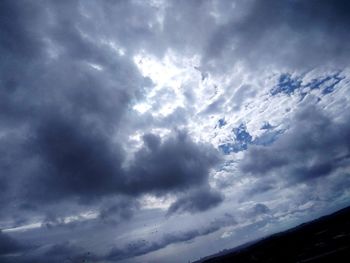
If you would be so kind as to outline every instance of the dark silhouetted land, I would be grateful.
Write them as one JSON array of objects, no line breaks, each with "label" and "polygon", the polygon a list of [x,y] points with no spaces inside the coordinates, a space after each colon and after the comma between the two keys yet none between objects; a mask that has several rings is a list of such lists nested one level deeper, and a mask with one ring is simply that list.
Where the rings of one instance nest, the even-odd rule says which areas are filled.
[{"label": "dark silhouetted land", "polygon": [[232,250],[224,255],[211,256],[196,262],[214,263],[218,262],[247,263],[253,262],[280,263],[292,262],[305,263],[335,263],[350,262],[350,206],[330,215],[322,217],[316,220],[303,224],[291,229],[268,237],[257,242],[242,246]]}]

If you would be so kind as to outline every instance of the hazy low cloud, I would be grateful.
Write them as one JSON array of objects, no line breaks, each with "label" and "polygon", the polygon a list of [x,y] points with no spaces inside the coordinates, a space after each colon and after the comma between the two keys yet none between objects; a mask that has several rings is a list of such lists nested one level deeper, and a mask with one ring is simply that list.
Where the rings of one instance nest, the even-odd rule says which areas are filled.
[{"label": "hazy low cloud", "polygon": [[129,244],[123,248],[118,248],[120,247],[113,248],[107,256],[108,260],[120,260],[128,258],[142,255],[158,250],[167,246],[173,244],[189,241],[201,236],[205,236],[215,232],[219,230],[224,227],[236,225],[237,223],[233,216],[227,213],[222,217],[210,222],[209,224],[201,228],[164,234],[158,241],[150,242],[146,240],[138,240]]}]

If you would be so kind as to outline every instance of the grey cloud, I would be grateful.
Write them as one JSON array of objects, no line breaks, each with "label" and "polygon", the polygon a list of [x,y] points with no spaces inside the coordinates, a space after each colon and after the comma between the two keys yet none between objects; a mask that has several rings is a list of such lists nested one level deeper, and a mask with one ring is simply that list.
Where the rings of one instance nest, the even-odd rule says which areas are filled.
[{"label": "grey cloud", "polygon": [[322,64],[328,64],[337,67],[348,65],[347,57],[349,56],[350,50],[344,41],[349,40],[350,34],[348,25],[350,21],[350,6],[347,0],[335,1],[328,0],[296,1],[287,1],[270,0],[266,1],[254,1],[249,5],[243,8],[243,16],[237,19],[234,15],[231,21],[218,27],[207,47],[207,54],[203,62],[216,61],[215,65],[221,68],[232,65],[231,59],[248,62],[250,67],[270,65],[289,67],[310,68]]},{"label": "grey cloud", "polygon": [[240,163],[240,167],[242,171],[254,174],[265,174],[272,169],[282,167],[288,164],[288,160],[283,156],[279,155],[275,152],[269,149],[272,148],[263,148],[263,146],[252,146],[248,151],[244,160]]},{"label": "grey cloud", "polygon": [[[46,2],[41,5],[33,1],[18,3],[11,1],[2,1],[2,15],[0,52],[7,57],[0,62],[1,86],[0,92],[1,152],[0,166],[4,172],[0,174],[1,202],[1,218],[22,214],[21,220],[27,221],[26,216],[45,215],[50,205],[69,202],[77,204],[76,212],[80,212],[79,205],[103,202],[103,198],[115,195],[136,198],[145,193],[166,194],[169,190],[174,193],[187,191],[207,184],[209,170],[219,161],[216,151],[210,146],[194,142],[185,134],[179,134],[163,141],[151,136],[144,136],[145,145],[136,155],[128,170],[122,167],[128,147],[124,140],[129,134],[125,115],[130,109],[130,103],[142,98],[145,88],[150,85],[149,80],[141,75],[130,56],[119,56],[107,40],[113,41],[127,52],[132,53],[146,42],[153,43],[155,34],[159,34],[156,24],[156,8],[140,3],[128,2],[104,3],[100,5],[75,1]],[[183,110],[179,109],[173,117],[163,123],[183,121]],[[99,65],[103,70],[94,69],[89,63]],[[99,24],[88,16],[101,18]],[[127,27],[119,22],[126,18]],[[153,29],[148,26],[149,22],[155,23]],[[20,204],[15,209],[12,202]]]},{"label": "grey cloud", "polygon": [[[216,165],[220,160],[217,152],[213,147],[203,144],[193,142],[185,132],[178,132],[160,144],[150,144],[154,147],[144,147],[135,154],[135,160],[128,170],[127,184],[132,187],[132,192],[144,192],[145,190],[159,194],[165,191],[182,191],[187,190],[194,186],[197,187],[207,184],[210,169]],[[157,138],[149,135],[144,137],[148,146],[150,143],[150,138]]]},{"label": "grey cloud", "polygon": [[157,135],[149,133],[150,134],[145,134],[143,137],[143,141],[146,147],[150,150],[155,150],[160,146],[161,142],[161,138]]},{"label": "grey cloud", "polygon": [[274,180],[268,178],[264,178],[264,180],[259,180],[253,184],[247,192],[245,197],[240,201],[242,201],[246,198],[250,198],[257,195],[262,194],[271,190],[275,189],[277,184],[276,183]]},{"label": "grey cloud", "polygon": [[[217,152],[212,147],[202,144],[196,144],[184,133],[179,133],[162,142],[158,136],[150,134],[144,136],[145,146],[137,153],[128,171],[120,167],[123,160],[123,152],[118,145],[110,143],[109,138],[93,131],[78,123],[74,123],[58,118],[42,122],[31,142],[30,148],[34,152],[39,163],[36,168],[37,173],[28,175],[27,181],[24,185],[29,187],[23,190],[22,196],[29,201],[45,200],[45,202],[55,202],[75,198],[82,202],[96,201],[105,196],[120,194],[137,197],[142,194],[152,192],[158,194],[164,194],[170,191],[176,193],[207,185],[208,181],[209,170],[217,164],[219,160]],[[210,208],[219,201],[218,194],[210,193],[212,204],[200,209]]]},{"label": "grey cloud", "polygon": [[53,244],[42,246],[35,250],[28,253],[13,256],[9,256],[1,258],[2,262],[7,263],[14,263],[18,262],[23,263],[43,263],[49,261],[49,262],[58,263],[75,262],[73,263],[93,261],[96,262],[101,259],[98,256],[88,251],[86,251],[82,248],[73,244],[70,242],[62,242],[64,243]]},{"label": "grey cloud", "polygon": [[214,207],[223,201],[224,197],[220,192],[214,190],[207,187],[204,187],[189,193],[184,196],[179,197],[169,208],[168,213],[170,215],[177,212],[191,212],[191,213],[204,211]]},{"label": "grey cloud", "polygon": [[181,1],[169,1],[166,10],[164,20],[164,33],[163,38],[166,39],[166,43],[174,49],[185,51],[189,53],[194,52],[201,52],[203,48],[203,43],[208,42],[208,33],[213,31],[216,26],[215,18],[210,13],[216,5],[213,1],[204,1],[196,2],[180,0]]},{"label": "grey cloud", "polygon": [[[206,68],[209,64],[221,72],[224,67],[230,68],[238,61],[245,61],[255,65],[282,64],[309,66],[319,62],[346,64],[349,50],[345,43],[348,38],[349,6],[345,1],[322,1],[316,2],[289,1],[282,3],[270,0],[263,3],[256,1],[251,5],[228,1],[168,1],[164,3],[140,1],[34,1],[16,2],[3,0],[0,4],[0,52],[2,59],[0,63],[0,226],[13,227],[42,222],[42,228],[15,233],[12,237],[36,241],[44,246],[28,248],[7,234],[0,232],[0,257],[2,262],[47,262],[82,261],[87,255],[79,245],[95,235],[107,242],[111,242],[111,237],[102,233],[109,232],[110,223],[118,226],[131,218],[139,208],[138,199],[147,193],[162,196],[173,195],[176,199],[168,213],[202,212],[220,204],[224,197],[209,186],[209,173],[221,160],[218,153],[211,145],[198,142],[185,132],[175,132],[164,138],[147,133],[155,127],[180,129],[191,121],[187,116],[195,113],[193,83],[184,83],[187,97],[186,108],[179,107],[171,115],[161,119],[150,115],[138,115],[131,108],[133,103],[143,99],[147,89],[154,84],[140,73],[133,61],[135,54],[145,51],[161,58],[168,49],[186,55],[202,55],[203,61],[199,67],[205,82],[211,72]],[[335,171],[349,166],[349,126],[307,109],[294,120],[296,126],[268,147],[250,146],[241,166],[243,172],[258,175],[278,174],[289,181],[303,181],[309,178],[326,178]],[[93,261],[124,258],[140,255],[163,248],[172,243],[185,242],[214,232],[235,222],[229,216],[215,221],[201,228],[164,235],[160,240],[145,244],[141,242],[130,248],[117,248],[104,258],[91,254],[88,259]],[[128,159],[137,146],[128,144],[127,139],[135,129],[145,134],[133,159]],[[254,95],[241,87],[232,98],[238,108],[240,101]],[[217,112],[227,100],[222,97],[207,108],[209,112]],[[337,182],[327,196],[340,195],[346,185]],[[87,211],[97,212],[98,218],[86,221],[80,214]],[[267,185],[259,184],[257,187],[261,193],[274,187],[273,181]],[[79,236],[77,243],[58,243],[69,238]],[[66,224],[65,217],[76,216],[78,220]],[[8,253],[18,253],[19,257],[9,257]],[[284,47],[278,49],[275,42]],[[265,208],[257,207],[257,213]],[[163,215],[157,214],[157,220]]]},{"label": "grey cloud", "polygon": [[4,256],[15,253],[27,250],[30,247],[26,246],[25,246],[15,239],[8,235],[4,233],[0,230],[0,259]]},{"label": "grey cloud", "polygon": [[207,108],[200,113],[203,114],[213,114],[221,112],[221,109],[226,100],[223,96],[221,96],[206,107]]},{"label": "grey cloud", "polygon": [[190,111],[182,107],[177,107],[173,112],[162,119],[160,119],[159,123],[156,123],[161,127],[181,127],[181,125],[185,125],[189,122],[188,118],[188,114],[190,114]]},{"label": "grey cloud", "polygon": [[254,91],[250,85],[243,85],[239,87],[232,97],[230,102],[234,103],[234,105],[233,109],[236,111],[240,110],[241,106],[244,104],[245,100],[251,97],[254,97],[256,93],[256,91]]},{"label": "grey cloud", "polygon": [[[41,127],[37,131],[32,148],[38,148],[37,153],[42,160],[42,164],[37,168],[41,171],[35,181],[35,176],[31,176],[30,180],[32,184],[29,190],[28,196],[33,195],[35,198],[48,200],[52,198],[54,199],[68,198],[73,195],[91,198],[118,190],[118,179],[121,175],[121,169],[122,153],[118,150],[118,146],[110,145],[109,139],[99,133],[95,133],[86,127],[60,119],[60,117],[51,116],[50,120],[41,123]],[[40,191],[31,192],[35,187]]]},{"label": "grey cloud", "polygon": [[269,223],[273,222],[276,218],[274,212],[266,205],[262,203],[257,203],[251,206],[244,207],[239,216],[238,224],[234,231],[235,232],[237,233],[243,231],[255,231],[259,228],[262,227],[268,223]]},{"label": "grey cloud", "polygon": [[116,261],[124,259],[138,256],[146,254],[166,247],[171,244],[174,244],[189,241],[201,236],[205,236],[215,232],[219,230],[224,227],[236,225],[237,223],[233,216],[227,213],[222,217],[216,219],[212,221],[207,225],[201,228],[184,231],[169,233],[164,234],[158,241],[149,242],[145,240],[138,240],[130,243],[124,247],[114,247],[106,257],[106,258],[110,260],[116,260]]},{"label": "grey cloud", "polygon": [[256,176],[274,173],[277,173],[290,182],[299,182],[329,175],[338,169],[349,167],[350,146],[349,143],[350,126],[348,120],[350,116],[346,116],[341,120],[335,121],[331,119],[319,108],[313,107],[309,107],[297,112],[292,122],[292,128],[278,139],[274,144],[269,147],[259,146],[253,146],[247,151],[243,160],[240,164],[240,168],[243,172],[252,174]]},{"label": "grey cloud", "polygon": [[[20,58],[29,59],[36,56],[41,52],[40,48],[42,40],[36,33],[31,26],[38,25],[43,14],[36,8],[36,4],[27,2],[23,3],[14,3],[11,1],[1,1],[0,14],[2,21],[0,28],[1,35],[0,36],[1,41],[0,47],[1,53],[8,52],[12,55]],[[29,19],[31,20],[31,24],[26,23]]]},{"label": "grey cloud", "polygon": [[130,219],[133,215],[138,208],[139,210],[139,203],[132,199],[122,198],[124,199],[117,200],[113,200],[112,204],[107,204],[103,206],[100,210],[99,215],[103,222],[108,223],[116,224],[122,221]]},{"label": "grey cloud", "polygon": [[270,209],[265,205],[261,203],[257,203],[259,204],[254,205],[251,210],[247,213],[248,217],[255,217],[261,215],[267,214],[270,213]]}]

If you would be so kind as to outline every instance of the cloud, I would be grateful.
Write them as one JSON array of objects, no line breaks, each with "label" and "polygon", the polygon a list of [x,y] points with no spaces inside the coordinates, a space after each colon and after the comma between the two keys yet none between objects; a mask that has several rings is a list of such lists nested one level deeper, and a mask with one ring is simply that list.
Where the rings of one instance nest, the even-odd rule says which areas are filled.
[{"label": "cloud", "polygon": [[241,17],[233,16],[231,20],[216,28],[207,47],[206,55],[203,61],[205,63],[213,62],[222,69],[231,65],[230,60],[247,62],[251,67],[262,66],[277,66],[308,69],[320,65],[328,64],[337,67],[348,65],[347,57],[349,56],[350,49],[342,42],[350,37],[348,25],[350,21],[349,16],[350,6],[346,0],[336,1],[326,0],[298,1],[287,1],[269,0],[267,1],[252,1],[242,6],[237,1],[235,9],[242,12]]},{"label": "cloud", "polygon": [[[19,254],[10,257],[6,255],[8,251],[7,249],[6,252],[0,259],[7,263],[18,262],[24,263],[45,262],[50,258],[50,262],[81,262],[85,260],[88,261],[100,262],[109,261],[117,261],[147,254],[151,252],[159,250],[168,246],[169,245],[190,241],[198,237],[208,235],[217,231],[224,227],[231,226],[237,224],[234,218],[230,214],[226,214],[221,218],[215,219],[203,227],[190,229],[182,231],[169,232],[164,234],[157,240],[153,241],[149,241],[145,239],[137,239],[128,243],[124,246],[113,247],[107,254],[97,255],[90,251],[71,242],[64,242],[44,245],[31,250],[27,253],[22,253],[26,251],[23,247],[11,246],[11,252],[19,252]],[[5,246],[6,250],[9,246]]]},{"label": "cloud", "polygon": [[270,213],[270,211],[269,207],[264,204],[260,203],[256,204],[255,204],[251,209],[246,212],[246,217],[249,219],[255,218],[261,216],[266,215]]},{"label": "cloud", "polygon": [[216,165],[220,159],[216,150],[211,146],[199,143],[194,143],[185,132],[177,132],[162,143],[161,144],[155,135],[146,135],[144,139],[146,146],[139,150],[135,155],[135,159],[128,170],[127,184],[133,192],[144,192],[146,191],[157,194],[161,194],[168,191],[184,191],[194,187],[199,187],[208,184],[208,178],[210,169]]},{"label": "cloud", "polygon": [[321,177],[327,176],[339,169],[345,168],[349,166],[350,147],[349,142],[350,127],[349,122],[349,115],[340,120],[333,120],[329,117],[320,108],[314,107],[306,107],[295,114],[291,128],[269,147],[259,146],[251,146],[247,151],[242,161],[239,166],[242,172],[251,174],[255,176],[261,176],[275,173],[289,182],[302,182]]},{"label": "cloud", "polygon": [[212,221],[207,225],[201,228],[195,229],[191,229],[184,231],[169,233],[164,234],[158,241],[154,241],[138,240],[130,243],[126,246],[121,248],[117,247],[113,248],[110,252],[106,257],[109,260],[116,260],[116,261],[146,254],[166,247],[171,244],[174,244],[189,241],[201,236],[205,236],[215,232],[219,230],[224,227],[236,225],[237,223],[232,215],[226,213],[223,217],[216,219]]},{"label": "cloud", "polygon": [[[4,262],[46,262],[83,261],[91,235],[96,243],[88,259],[93,261],[134,257],[207,235],[235,223],[232,217],[219,217],[225,207],[244,205],[245,200],[257,205],[250,213],[262,215],[268,211],[257,199],[263,196],[265,205],[277,203],[292,206],[291,198],[286,198],[289,189],[298,189],[299,204],[319,198],[326,201],[344,198],[348,181],[343,177],[349,165],[349,119],[340,113],[349,100],[346,96],[347,70],[316,74],[304,72],[315,64],[329,64],[340,68],[348,63],[349,48],[344,44],[348,38],[349,6],[345,1],[265,1],[138,1],[32,1],[18,2],[3,0],[0,4],[0,53],[3,58],[0,62],[0,214],[0,251]],[[138,241],[129,247],[118,246],[109,255],[101,257],[91,254],[111,248],[117,236],[122,245],[132,232],[136,236],[144,235],[152,225],[167,226],[178,218],[185,218],[180,227],[173,225],[157,240],[150,236],[148,242]],[[290,129],[285,129],[287,119],[301,100],[303,104],[312,103],[310,93],[320,95],[319,104],[325,106],[325,112],[307,107],[291,118]],[[320,195],[304,196],[301,182],[309,182],[312,178]],[[202,227],[185,227],[201,217],[208,223]],[[219,190],[212,187],[220,180],[234,186]],[[262,66],[273,75],[256,74],[255,68]],[[138,111],[136,105],[146,105],[146,112]],[[158,67],[145,66],[147,58]],[[302,72],[288,71],[284,67],[293,67]],[[269,121],[264,130],[259,130],[264,121]],[[23,246],[24,241],[36,245],[32,247]],[[289,201],[283,203],[277,192]],[[210,222],[209,216],[221,218]],[[270,71],[271,66],[281,71]],[[227,153],[224,157],[217,149]]]},{"label": "cloud", "polygon": [[19,242],[8,235],[0,231],[0,260],[2,256],[5,256],[10,254],[19,252],[24,251],[29,248]]},{"label": "cloud", "polygon": [[94,254],[88,251],[86,251],[81,247],[75,245],[70,242],[64,242],[62,243],[45,245],[27,253],[13,256],[9,256],[1,258],[2,262],[9,263],[21,262],[22,263],[43,263],[49,261],[54,263],[69,262],[81,262],[92,261],[97,262],[101,259]]},{"label": "cloud", "polygon": [[[31,31],[31,26],[35,25],[39,22],[39,18],[42,14],[39,10],[32,7],[36,4],[30,3],[13,3],[10,1],[1,1],[1,17],[5,18],[2,23],[0,28],[1,34],[0,36],[1,40],[1,48],[2,52],[9,52],[13,55],[27,59],[29,59],[39,54],[40,52],[41,40],[35,33]],[[24,23],[29,19],[31,19],[32,24],[28,24]],[[29,13],[29,9],[33,16],[32,18],[28,17]]]},{"label": "cloud", "polygon": [[[76,196],[84,198],[95,198],[118,190],[118,178],[121,178],[121,168],[122,154],[116,145],[111,145],[109,140],[101,134],[95,133],[82,125],[64,120],[54,116],[50,116],[50,120],[42,122],[32,142],[32,148],[37,149],[37,153],[43,164],[39,166],[40,172],[37,178],[30,177],[32,183],[28,195],[32,195],[36,198],[45,200],[67,198],[71,196]],[[37,186],[40,191],[30,191]]]},{"label": "cloud", "polygon": [[136,200],[124,198],[120,200],[113,200],[112,204],[108,204],[103,206],[100,210],[99,215],[100,218],[103,222],[108,223],[116,224],[122,221],[126,220],[130,220],[133,215],[140,207],[139,203]]},{"label": "cloud", "polygon": [[[27,204],[35,203],[39,200],[44,204],[50,204],[54,202],[65,202],[69,200],[80,203],[101,203],[104,197],[122,195],[137,199],[141,194],[152,193],[159,195],[165,195],[171,192],[175,194],[206,186],[209,190],[208,185],[209,172],[219,161],[218,153],[213,147],[203,144],[194,143],[186,133],[182,132],[177,133],[162,141],[159,137],[152,134],[144,135],[144,145],[136,154],[128,169],[122,168],[122,163],[124,159],[124,153],[116,143],[112,144],[107,136],[93,131],[76,122],[59,117],[52,116],[50,120],[42,121],[36,131],[35,136],[28,142],[30,151],[35,154],[30,158],[35,158],[34,170],[24,174],[25,183],[20,185],[26,186],[18,196]],[[220,202],[219,194],[209,191],[211,205],[203,206],[198,210],[209,209]],[[113,205],[102,212],[104,218],[111,212],[117,208]],[[129,214],[129,206],[125,205],[121,206],[116,206],[126,211],[120,211],[121,215]],[[6,182],[11,183],[10,178]]]},{"label": "cloud", "polygon": [[[71,201],[77,205],[102,202],[103,198],[113,195],[122,195],[137,198],[144,193],[165,194],[169,192],[183,192],[207,184],[210,169],[218,162],[218,155],[212,146],[195,142],[183,132],[163,140],[151,135],[144,135],[144,145],[136,154],[128,169],[125,168],[126,157],[131,151],[128,144],[129,128],[124,115],[130,111],[130,104],[143,97],[144,88],[150,85],[148,78],[143,77],[135,65],[132,56],[116,52],[116,45],[131,52],[137,46],[137,39],[152,42],[152,35],[157,32],[153,7],[139,3],[105,3],[100,5],[92,4],[81,5],[75,1],[61,3],[47,2],[42,6],[33,2],[19,3],[2,1],[5,21],[1,26],[1,51],[8,58],[1,61],[1,86],[0,95],[1,143],[0,150],[3,157],[0,161],[0,165],[6,172],[0,176],[1,185],[2,215],[9,215],[4,211],[8,209],[13,212],[11,196],[16,195],[16,202],[21,204],[17,209],[28,215],[46,214],[46,207],[54,203]],[[96,25],[86,17],[99,15],[91,10],[104,12],[106,17],[100,22],[115,25],[113,33],[122,38],[112,38],[109,26],[102,30],[97,30]],[[116,11],[123,17],[128,17],[128,27],[119,26],[120,22],[112,23],[116,16]],[[23,205],[37,208],[29,212],[22,209]],[[179,115],[172,118],[183,118],[184,111],[179,110]],[[155,24],[153,29],[145,25],[149,21]],[[146,23],[137,23],[140,18]]]},{"label": "cloud", "polygon": [[244,102],[249,98],[251,98],[255,96],[256,95],[256,91],[249,85],[245,84],[245,85],[240,86],[236,91],[229,102],[234,103],[234,105],[233,110],[236,111],[240,110]]},{"label": "cloud", "polygon": [[189,212],[191,213],[205,211],[216,206],[224,200],[223,196],[220,192],[204,187],[206,188],[201,188],[178,198],[174,203],[172,203],[168,210],[168,214],[172,214],[178,212]]}]

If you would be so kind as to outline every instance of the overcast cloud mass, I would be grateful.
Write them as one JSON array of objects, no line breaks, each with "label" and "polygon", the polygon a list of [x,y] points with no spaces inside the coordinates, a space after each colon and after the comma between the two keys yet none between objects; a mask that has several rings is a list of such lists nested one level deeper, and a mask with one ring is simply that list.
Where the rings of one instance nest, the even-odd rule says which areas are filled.
[{"label": "overcast cloud mass", "polygon": [[0,261],[17,263],[66,262],[188,262],[287,228],[349,205],[350,201],[350,34],[350,3],[346,0],[255,0],[241,1],[211,0],[49,1],[18,1],[2,0],[0,7]]}]

